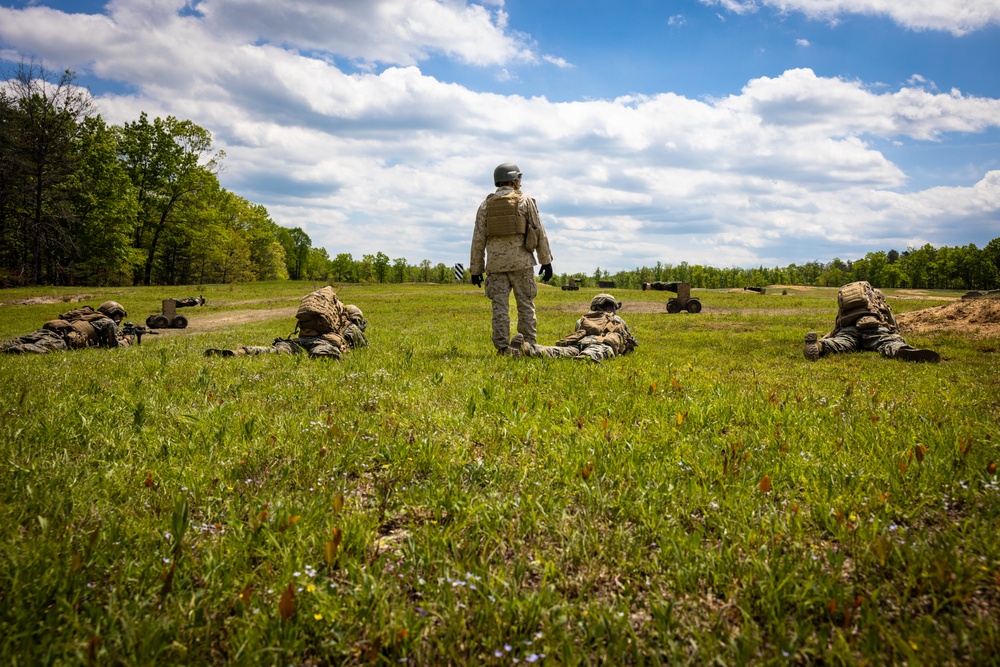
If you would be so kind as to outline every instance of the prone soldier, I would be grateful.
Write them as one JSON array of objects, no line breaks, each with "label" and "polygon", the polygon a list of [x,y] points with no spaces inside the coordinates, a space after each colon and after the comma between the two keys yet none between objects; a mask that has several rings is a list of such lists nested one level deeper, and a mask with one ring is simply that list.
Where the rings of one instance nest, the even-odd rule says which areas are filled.
[{"label": "prone soldier", "polygon": [[515,335],[511,344],[517,351],[514,356],[527,357],[569,358],[597,362],[632,352],[638,345],[627,324],[617,313],[622,304],[609,294],[602,293],[592,298],[589,311],[576,321],[575,331],[560,339],[554,346],[545,346],[527,342],[520,334]]},{"label": "prone soldier", "polygon": [[233,349],[207,349],[204,356],[254,356],[264,354],[296,354],[304,352],[311,357],[325,357],[340,359],[351,349],[368,346],[365,334],[367,323],[360,308],[352,304],[344,304],[339,301],[331,287],[325,287],[304,297],[296,315],[297,320],[296,329],[289,338],[276,338],[271,346],[249,345]]},{"label": "prone soldier", "polygon": [[818,332],[810,332],[805,335],[804,357],[814,361],[825,355],[864,351],[876,351],[887,357],[909,361],[938,363],[941,356],[935,351],[915,348],[907,344],[898,332],[899,328],[883,293],[864,280],[843,285],[838,292],[838,314],[834,330],[820,338]]},{"label": "prone soldier", "polygon": [[89,306],[84,306],[59,315],[58,319],[48,321],[38,330],[26,335],[4,342],[0,347],[1,352],[16,354],[42,354],[54,351],[92,347],[110,348],[127,347],[135,340],[135,336],[125,332],[118,324],[127,316],[126,310],[117,301],[104,301],[96,310]]}]

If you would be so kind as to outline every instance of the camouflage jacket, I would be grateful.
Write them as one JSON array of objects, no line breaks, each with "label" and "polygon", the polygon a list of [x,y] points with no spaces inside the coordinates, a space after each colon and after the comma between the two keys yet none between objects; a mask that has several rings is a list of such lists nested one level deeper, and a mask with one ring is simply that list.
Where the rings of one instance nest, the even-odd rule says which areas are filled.
[{"label": "camouflage jacket", "polygon": [[[534,200],[523,194],[518,207],[526,218],[529,224],[535,225],[538,230],[538,243],[534,253],[528,251],[524,246],[524,235],[515,235],[487,237],[486,221],[487,203],[488,199],[483,201],[477,212],[471,250],[470,273],[474,275],[481,275],[485,273],[500,273],[532,268],[536,264],[551,264],[552,258],[549,243]],[[514,190],[509,187],[501,187],[496,190],[496,196],[507,195]]]}]

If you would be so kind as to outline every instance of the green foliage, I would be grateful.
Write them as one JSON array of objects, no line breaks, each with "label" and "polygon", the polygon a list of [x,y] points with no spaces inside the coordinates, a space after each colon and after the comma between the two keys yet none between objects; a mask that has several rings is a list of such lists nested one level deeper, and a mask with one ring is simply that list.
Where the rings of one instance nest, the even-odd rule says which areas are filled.
[{"label": "green foliage", "polygon": [[[508,664],[541,658],[542,664],[991,663],[1000,649],[1000,494],[995,339],[913,335],[909,342],[943,353],[941,365],[905,364],[862,353],[807,362],[802,355],[803,332],[828,327],[836,314],[835,289],[789,290],[787,296],[702,291],[703,313],[666,315],[658,292],[619,292],[624,315],[641,344],[635,354],[600,364],[497,357],[489,342],[489,301],[471,286],[343,286],[340,297],[364,308],[370,345],[337,363],[290,356],[204,358],[204,348],[266,343],[289,332],[289,311],[315,282],[204,287],[208,305],[190,313],[190,329],[165,333],[126,350],[0,357],[0,462],[0,656],[9,664],[63,663],[442,664]],[[539,341],[550,342],[567,332],[594,292],[539,288]],[[59,307],[7,305],[0,323],[2,339],[30,330]],[[94,295],[123,302],[134,316],[157,306],[163,290],[132,288]],[[215,328],[226,313],[279,311],[241,326]],[[938,305],[941,299],[892,301],[899,311]],[[30,295],[27,290],[6,290],[2,302]]]},{"label": "green foliage", "polygon": [[286,279],[293,269],[297,278],[326,279],[329,259],[324,249],[312,248],[310,238],[300,229],[282,232],[264,209],[220,188],[216,176],[224,153],[213,152],[211,133],[189,121],[172,118],[149,120],[144,112],[137,121],[109,127],[91,109],[91,99],[74,85],[75,75],[69,71],[56,78],[39,65],[22,64],[0,92],[0,284],[166,284]]}]

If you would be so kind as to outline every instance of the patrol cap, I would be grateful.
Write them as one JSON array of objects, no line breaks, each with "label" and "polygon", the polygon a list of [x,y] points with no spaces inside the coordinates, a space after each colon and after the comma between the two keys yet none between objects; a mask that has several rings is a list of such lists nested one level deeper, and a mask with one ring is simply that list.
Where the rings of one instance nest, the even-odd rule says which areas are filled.
[{"label": "patrol cap", "polygon": [[494,171],[494,182],[496,186],[498,186],[503,183],[515,180],[522,176],[522,174],[515,163],[504,163],[497,166]]},{"label": "patrol cap", "polygon": [[602,292],[593,298],[590,305],[590,309],[594,311],[599,310],[609,310],[616,311],[622,307],[622,303],[615,300],[613,296]]}]

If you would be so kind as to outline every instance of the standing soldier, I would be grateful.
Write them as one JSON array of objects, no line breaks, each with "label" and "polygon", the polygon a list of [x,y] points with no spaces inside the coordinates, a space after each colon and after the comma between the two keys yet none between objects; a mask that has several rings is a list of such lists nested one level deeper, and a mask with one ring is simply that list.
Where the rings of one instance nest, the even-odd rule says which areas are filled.
[{"label": "standing soldier", "polygon": [[936,351],[912,348],[898,333],[898,326],[883,293],[864,280],[845,285],[838,291],[838,314],[834,330],[821,338],[817,332],[810,332],[805,335],[804,356],[813,361],[828,354],[868,351],[876,351],[887,357],[908,361],[936,363],[940,361],[940,355]]},{"label": "standing soldier", "polygon": [[533,266],[537,263],[541,264],[539,274],[546,283],[553,275],[551,254],[547,237],[533,198],[527,196],[520,190],[522,174],[514,163],[503,163],[494,170],[495,193],[488,195],[477,211],[471,250],[470,268],[472,284],[483,286],[483,273],[487,274],[485,281],[485,294],[492,302],[492,341],[499,354],[513,354],[510,345],[509,294],[513,291],[517,307],[517,331],[527,343],[534,344],[536,339],[536,319],[533,300],[537,293]]}]

